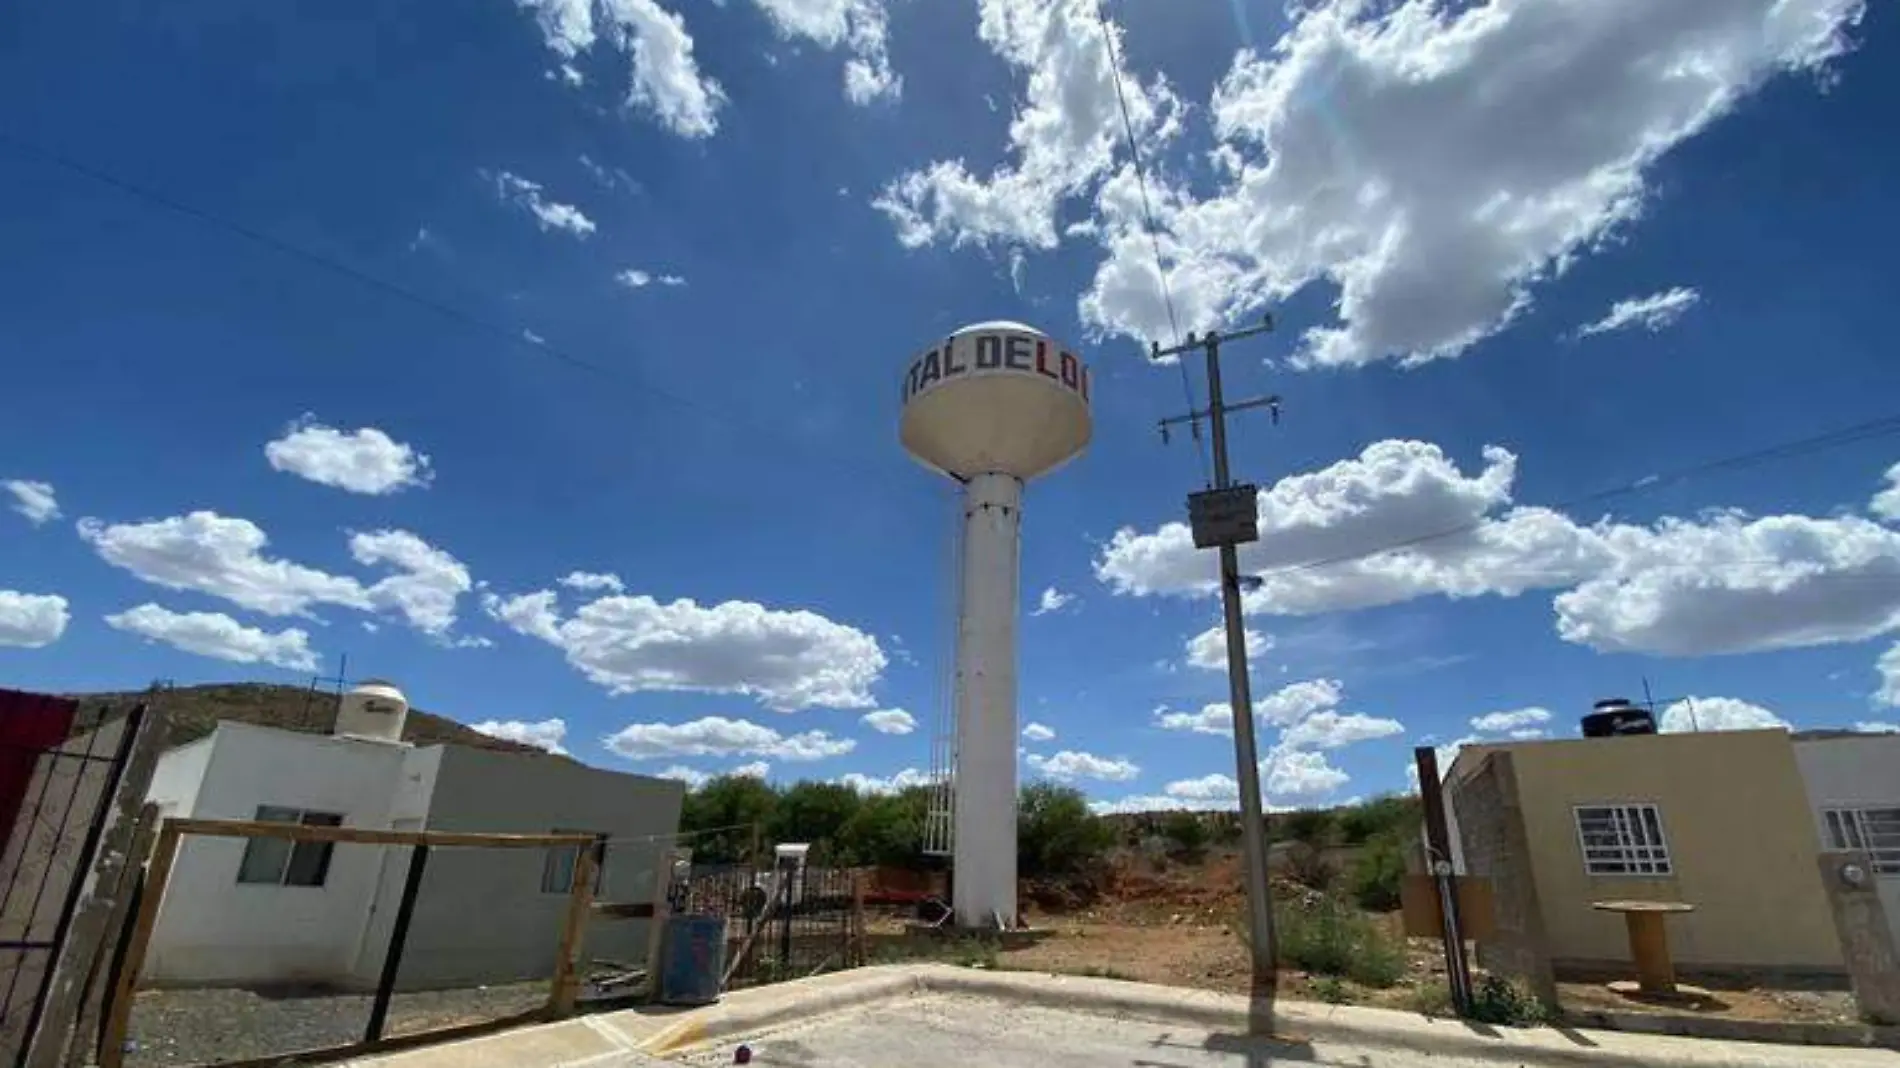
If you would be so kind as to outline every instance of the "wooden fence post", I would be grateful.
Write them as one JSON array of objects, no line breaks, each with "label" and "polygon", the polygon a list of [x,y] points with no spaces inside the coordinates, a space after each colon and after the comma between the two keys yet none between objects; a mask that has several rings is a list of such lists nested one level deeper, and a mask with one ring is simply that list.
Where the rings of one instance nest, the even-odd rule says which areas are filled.
[{"label": "wooden fence post", "polygon": [[93,1059],[110,990],[102,986],[114,976],[111,966],[118,958],[118,949],[123,943],[145,867],[151,857],[159,823],[158,806],[148,802],[142,806],[116,887],[111,892],[111,907],[100,943],[89,966],[82,991],[78,1012],[67,1046],[64,1064],[85,1064]]},{"label": "wooden fence post", "polygon": [[122,1068],[134,996],[166,888],[178,854],[182,835],[173,821],[167,820],[161,827],[139,909],[113,994],[99,1060],[99,1068]]},{"label": "wooden fence post", "polygon": [[656,854],[653,901],[653,914],[648,931],[646,995],[651,1000],[658,1000],[661,993],[660,972],[662,947],[667,923],[671,913],[671,883],[674,853],[671,848],[661,847]]},{"label": "wooden fence post", "polygon": [[576,1008],[581,980],[579,974],[580,956],[584,945],[585,929],[592,910],[596,874],[604,865],[597,855],[604,852],[604,843],[597,842],[580,849],[573,871],[573,884],[558,946],[550,992],[549,1009],[552,1016],[561,1017],[571,1015]]},{"label": "wooden fence post", "polygon": [[851,944],[852,958],[847,966],[862,966],[867,962],[868,954],[866,948],[867,932],[866,928],[864,874],[861,870],[852,870],[852,883]]}]

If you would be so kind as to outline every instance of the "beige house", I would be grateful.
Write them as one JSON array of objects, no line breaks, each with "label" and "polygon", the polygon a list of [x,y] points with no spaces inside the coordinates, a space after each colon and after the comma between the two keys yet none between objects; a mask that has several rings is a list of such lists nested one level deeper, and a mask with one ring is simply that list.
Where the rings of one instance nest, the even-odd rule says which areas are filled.
[{"label": "beige house", "polygon": [[1546,984],[1553,969],[1627,967],[1630,956],[1623,918],[1591,908],[1593,902],[1630,899],[1686,902],[1695,910],[1667,921],[1675,961],[1686,969],[1764,969],[1788,972],[1841,973],[1844,965],[1816,860],[1820,842],[1792,740],[1785,730],[1659,734],[1466,746],[1445,775],[1446,798],[1464,871],[1492,879],[1498,931],[1491,944],[1479,946],[1480,962]]}]

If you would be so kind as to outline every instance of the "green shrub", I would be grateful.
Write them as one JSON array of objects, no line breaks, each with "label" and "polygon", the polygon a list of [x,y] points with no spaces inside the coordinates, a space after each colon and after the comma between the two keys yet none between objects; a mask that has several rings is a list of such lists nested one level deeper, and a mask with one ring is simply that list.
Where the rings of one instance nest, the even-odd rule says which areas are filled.
[{"label": "green shrub", "polygon": [[1359,845],[1386,834],[1415,834],[1422,819],[1422,807],[1418,797],[1384,796],[1337,811],[1337,822],[1343,843],[1350,845]]},{"label": "green shrub", "polygon": [[1277,902],[1275,910],[1275,932],[1280,962],[1315,975],[1345,977],[1369,987],[1385,988],[1396,984],[1405,971],[1404,946],[1399,939],[1383,932],[1373,919],[1332,895],[1315,895],[1304,901]]},{"label": "green shrub", "polygon": [[1113,842],[1114,830],[1089,810],[1086,796],[1078,789],[1039,781],[1020,791],[1018,810],[1018,862],[1020,872],[1026,876],[1064,875],[1081,871],[1099,860]]},{"label": "green shrub", "polygon": [[1272,836],[1277,839],[1303,842],[1316,847],[1328,844],[1333,834],[1333,813],[1328,810],[1296,810],[1276,817],[1270,821],[1270,825],[1277,833]]},{"label": "green shrub", "polygon": [[1320,1001],[1331,1004],[1342,1004],[1349,1000],[1350,995],[1343,981],[1336,977],[1326,976],[1311,981],[1312,994]]},{"label": "green shrub", "polygon": [[1448,985],[1441,982],[1429,982],[1415,988],[1406,1001],[1411,1009],[1429,1017],[1448,1017],[1456,1015]]},{"label": "green shrub", "polygon": [[1304,842],[1294,842],[1287,851],[1288,874],[1294,881],[1311,890],[1323,892],[1330,890],[1339,875],[1337,870],[1318,849]]},{"label": "green shrub", "polygon": [[1354,863],[1349,876],[1348,887],[1355,901],[1364,909],[1380,912],[1388,912],[1400,907],[1400,888],[1405,872],[1404,845],[1396,833],[1382,833],[1366,844]]},{"label": "green shrub", "polygon": [[1472,1019],[1482,1023],[1513,1026],[1535,1026],[1546,1022],[1550,1015],[1546,1007],[1524,987],[1501,976],[1486,974],[1478,978],[1473,994]]},{"label": "green shrub", "polygon": [[1176,812],[1168,815],[1162,825],[1162,835],[1169,843],[1170,851],[1175,857],[1190,862],[1198,862],[1206,853],[1210,835],[1206,825],[1198,814],[1190,812]]}]

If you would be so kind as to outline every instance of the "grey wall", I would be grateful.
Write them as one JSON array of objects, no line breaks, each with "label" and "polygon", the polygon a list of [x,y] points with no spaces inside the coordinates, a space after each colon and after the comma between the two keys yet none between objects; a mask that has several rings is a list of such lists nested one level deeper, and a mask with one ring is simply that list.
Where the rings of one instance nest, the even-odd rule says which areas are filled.
[{"label": "grey wall", "polygon": [[1491,880],[1494,906],[1494,938],[1478,943],[1477,962],[1489,971],[1521,979],[1548,1004],[1557,1004],[1554,974],[1533,870],[1511,753],[1495,752],[1480,755],[1478,769],[1446,785],[1447,806],[1455,811],[1459,847],[1467,873]]},{"label": "grey wall", "polygon": [[[557,829],[605,833],[622,840],[609,844],[601,901],[651,901],[657,859],[676,833],[685,788],[677,781],[599,770],[548,756],[445,746],[428,815],[428,830],[492,833],[546,834]],[[540,892],[546,851],[538,849],[436,849],[430,857],[405,951],[398,985],[412,989],[550,977],[568,896]],[[594,921],[588,927],[587,956],[644,963],[648,921]]]}]

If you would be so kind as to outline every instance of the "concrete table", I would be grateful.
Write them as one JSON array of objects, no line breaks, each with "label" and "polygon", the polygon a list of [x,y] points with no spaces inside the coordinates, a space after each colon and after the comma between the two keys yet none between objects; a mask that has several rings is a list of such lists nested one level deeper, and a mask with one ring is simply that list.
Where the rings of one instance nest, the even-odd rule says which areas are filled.
[{"label": "concrete table", "polygon": [[[1626,922],[1630,947],[1638,978],[1635,988],[1643,994],[1667,996],[1678,993],[1664,920],[1671,915],[1693,912],[1695,906],[1680,902],[1622,900],[1593,902],[1592,909],[1623,914]],[[1612,989],[1629,984],[1611,984]]]}]

